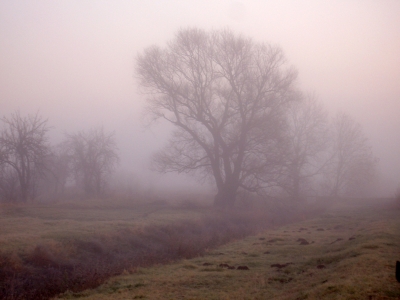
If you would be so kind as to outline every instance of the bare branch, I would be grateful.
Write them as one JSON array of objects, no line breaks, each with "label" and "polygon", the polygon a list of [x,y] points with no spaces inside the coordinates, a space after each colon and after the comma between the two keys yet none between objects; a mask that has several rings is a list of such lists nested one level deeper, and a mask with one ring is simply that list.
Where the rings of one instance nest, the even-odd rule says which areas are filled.
[{"label": "bare branch", "polygon": [[37,179],[44,175],[46,168],[46,159],[50,152],[47,137],[47,133],[49,129],[46,119],[41,118],[38,113],[35,115],[29,115],[23,118],[18,110],[9,117],[5,117],[1,119],[5,125],[5,129],[1,132],[0,139],[0,164],[10,167],[2,168],[5,173],[12,177],[18,178],[18,198],[25,202],[30,198],[34,198]]},{"label": "bare branch", "polygon": [[[255,157],[263,151],[268,151],[269,140],[277,141],[276,137],[283,129],[283,108],[291,99],[293,83],[297,74],[290,68],[286,68],[284,56],[279,48],[268,45],[254,43],[251,39],[235,35],[230,30],[206,32],[199,29],[180,30],[175,38],[163,49],[154,46],[147,49],[137,59],[136,70],[142,89],[149,95],[147,111],[153,120],[164,119],[179,128],[174,134],[169,145],[154,157],[159,170],[164,172],[171,171],[202,174],[208,173],[215,181],[223,205],[233,205],[238,187],[255,190],[259,185],[258,180],[263,177],[257,172],[265,174],[270,162],[255,163]],[[259,153],[255,154],[255,148]]]}]

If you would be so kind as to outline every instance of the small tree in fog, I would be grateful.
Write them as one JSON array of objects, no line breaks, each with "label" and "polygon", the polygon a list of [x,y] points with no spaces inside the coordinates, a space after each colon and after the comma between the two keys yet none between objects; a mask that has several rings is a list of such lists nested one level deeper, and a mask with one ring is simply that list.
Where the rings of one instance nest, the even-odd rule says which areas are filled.
[{"label": "small tree in fog", "polygon": [[293,102],[288,109],[287,120],[288,124],[287,133],[287,137],[288,141],[286,150],[285,169],[285,175],[280,182],[280,186],[293,198],[299,199],[307,193],[311,192],[310,189],[313,184],[313,179],[322,173],[328,161],[326,154],[329,145],[328,122],[328,115],[320,103],[319,104],[313,96],[309,95],[300,101]]},{"label": "small tree in fog", "polygon": [[76,184],[83,189],[86,196],[91,197],[97,197],[103,195],[104,193],[108,177],[111,174],[119,160],[114,133],[107,133],[101,128],[97,128],[86,132],[82,131],[78,133],[67,136],[66,146],[68,150],[69,159]]},{"label": "small tree in fog", "polygon": [[357,123],[349,116],[343,113],[338,113],[333,121],[332,136],[332,160],[327,174],[332,196],[351,195],[351,196],[360,195],[361,192],[376,179],[376,173],[377,159],[373,154],[371,148],[368,143],[368,139],[364,135],[361,126]]},{"label": "small tree in fog", "polygon": [[395,203],[400,210],[400,184],[399,184],[394,195],[395,201]]},{"label": "small tree in fog", "polygon": [[16,202],[20,199],[19,182],[17,174],[14,169],[10,166],[5,164],[1,164],[3,165],[0,165],[0,201]]},{"label": "small tree in fog", "polygon": [[0,154],[1,174],[2,180],[1,187],[3,195],[26,202],[29,198],[35,198],[36,184],[38,179],[43,176],[46,168],[46,158],[49,153],[49,146],[46,135],[49,129],[47,121],[38,115],[29,115],[25,117],[21,116],[19,112],[15,112],[9,117],[2,118],[4,126],[0,136]]},{"label": "small tree in fog", "polygon": [[61,144],[53,148],[52,154],[50,160],[50,172],[53,179],[53,193],[56,195],[60,195],[64,194],[65,188],[71,173],[70,158],[68,154],[68,147],[64,148],[64,144]]},{"label": "small tree in fog", "polygon": [[160,171],[166,172],[170,171],[211,175],[218,190],[215,200],[215,205],[224,207],[233,205],[239,188],[255,191],[267,184],[266,177],[275,166],[276,152],[272,155],[271,151],[276,151],[284,129],[284,109],[292,95],[292,87],[297,74],[292,69],[287,68],[283,52],[277,47],[266,44],[255,43],[249,38],[237,35],[228,30],[207,32],[197,29],[180,30],[175,37],[165,48],[151,47],[138,56],[136,69],[141,85],[148,94],[148,110],[152,118],[165,120],[173,124],[176,129],[167,147],[154,157]]},{"label": "small tree in fog", "polygon": [[38,189],[42,197],[44,198],[56,200],[65,195],[65,188],[67,183],[71,176],[70,158],[68,154],[68,149],[64,143],[52,148],[51,147],[51,151],[46,160],[46,165],[47,167],[43,178],[39,181],[38,185]]}]

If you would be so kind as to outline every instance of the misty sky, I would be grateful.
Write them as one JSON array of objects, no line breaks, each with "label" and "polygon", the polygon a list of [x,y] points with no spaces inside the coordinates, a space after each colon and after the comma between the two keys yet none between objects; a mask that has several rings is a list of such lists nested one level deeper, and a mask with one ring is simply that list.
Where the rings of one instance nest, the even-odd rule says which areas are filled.
[{"label": "misty sky", "polygon": [[51,135],[54,141],[60,141],[64,132],[72,132],[102,125],[108,130],[115,130],[121,157],[121,167],[157,185],[161,177],[148,173],[149,155],[161,147],[167,139],[168,130],[162,125],[145,130],[141,117],[145,100],[139,93],[134,76],[134,62],[137,54],[153,44],[163,45],[172,38],[178,29],[193,26],[209,29],[229,28],[236,32],[250,36],[260,42],[269,42],[281,46],[288,60],[299,72],[299,85],[302,90],[315,93],[333,115],[338,110],[346,112],[362,125],[375,153],[379,157],[387,194],[392,195],[400,179],[400,1],[339,0],[335,1],[270,1],[266,0],[250,1],[187,1],[141,1],[37,0],[33,1],[1,0],[0,5],[0,116],[6,116],[18,109],[24,114],[39,112],[48,119],[52,127]]}]

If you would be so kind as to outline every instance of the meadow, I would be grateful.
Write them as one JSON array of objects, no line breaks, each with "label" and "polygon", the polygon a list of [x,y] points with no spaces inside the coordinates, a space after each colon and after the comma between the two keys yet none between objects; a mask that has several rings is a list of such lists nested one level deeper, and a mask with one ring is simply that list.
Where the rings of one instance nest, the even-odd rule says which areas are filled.
[{"label": "meadow", "polygon": [[171,201],[167,201],[168,195],[162,200],[144,198],[136,201],[125,199],[86,200],[54,203],[4,204],[0,205],[0,299],[47,299],[68,290],[75,292],[96,287],[111,277],[136,268],[168,263],[183,258],[192,258],[204,254],[206,250],[222,245],[232,240],[242,238],[268,225],[271,221],[278,222],[278,218],[266,217],[265,212],[256,214],[252,211],[243,212],[239,211],[227,212],[215,211],[206,199],[199,199],[191,195],[191,200],[178,195]]},{"label": "meadow", "polygon": [[364,207],[351,203],[347,205],[342,203],[317,217],[267,230],[209,251],[203,256],[166,265],[147,268],[140,268],[111,279],[103,285],[95,289],[76,294],[67,291],[60,299],[69,299],[77,297],[84,299],[400,299],[400,285],[395,279],[395,261],[400,259],[400,226],[399,211],[390,206],[383,207],[374,205]]},{"label": "meadow", "polygon": [[208,205],[201,205],[188,201],[173,204],[161,201],[149,202],[103,201],[80,201],[53,204],[2,205],[0,212],[0,299],[47,299],[55,296],[59,299],[323,299],[400,299],[400,285],[394,278],[394,262],[400,259],[400,229],[399,210],[389,203],[364,205],[348,200],[324,208],[312,206],[300,213],[287,207],[274,208],[267,206],[217,213]]}]

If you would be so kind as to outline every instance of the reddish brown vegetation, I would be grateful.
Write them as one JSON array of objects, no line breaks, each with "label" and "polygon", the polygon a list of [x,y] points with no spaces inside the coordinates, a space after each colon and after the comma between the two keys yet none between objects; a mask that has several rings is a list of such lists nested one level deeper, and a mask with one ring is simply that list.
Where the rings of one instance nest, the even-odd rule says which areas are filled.
[{"label": "reddish brown vegetation", "polygon": [[[139,267],[145,267],[169,262],[183,258],[190,258],[203,255],[209,249],[215,248],[236,239],[240,239],[269,227],[276,226],[299,220],[300,216],[305,217],[321,213],[324,209],[310,207],[300,213],[289,209],[282,210],[277,207],[260,207],[252,211],[234,210],[212,213],[200,220],[192,221],[180,221],[166,225],[150,226],[143,229],[139,232],[127,228],[111,233],[93,236],[89,239],[70,239],[63,242],[36,246],[32,251],[21,254],[0,253],[0,299],[47,299],[68,290],[77,292],[98,286],[110,277],[127,271],[132,272]],[[273,243],[279,240],[268,241]]]},{"label": "reddish brown vegetation", "polygon": [[[71,240],[55,245],[39,245],[32,251],[23,255],[0,253],[0,299],[46,299],[68,290],[76,292],[97,286],[111,276],[140,267],[148,266],[158,263],[165,263],[182,258],[189,258],[201,255],[208,249],[217,247],[234,239],[240,239],[270,225],[271,221],[266,215],[259,215],[238,213],[213,215],[198,221],[185,221],[163,226],[153,226],[143,229],[140,233],[125,229],[111,234],[94,236],[88,240]],[[275,225],[279,221],[275,218]]]},{"label": "reddish brown vegetation", "polygon": [[301,245],[309,245],[310,243],[306,240],[304,238],[300,238],[296,241],[301,243],[299,244]]},{"label": "reddish brown vegetation", "polygon": [[272,263],[271,268],[276,267],[274,268],[280,269],[288,266],[289,265],[294,264],[291,262],[287,262],[289,263],[279,264],[280,263],[273,264]]},{"label": "reddish brown vegetation", "polygon": [[229,265],[225,263],[221,263],[219,266],[219,267],[224,268],[229,268],[230,266]]}]

